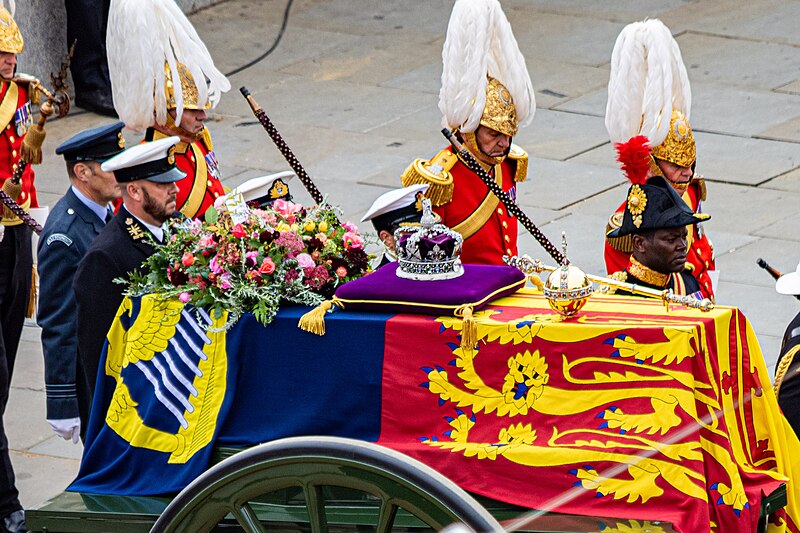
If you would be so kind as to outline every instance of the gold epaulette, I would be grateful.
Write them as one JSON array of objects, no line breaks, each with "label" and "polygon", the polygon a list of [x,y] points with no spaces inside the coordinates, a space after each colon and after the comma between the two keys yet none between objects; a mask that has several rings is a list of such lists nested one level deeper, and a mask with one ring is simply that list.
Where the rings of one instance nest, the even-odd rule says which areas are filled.
[{"label": "gold epaulette", "polygon": [[449,150],[443,148],[432,160],[417,159],[411,163],[401,176],[401,182],[404,187],[416,184],[428,184],[429,188],[424,195],[430,200],[433,206],[444,205],[452,200],[454,187],[453,178],[449,171],[454,166],[459,158]]},{"label": "gold epaulette", "polygon": [[28,98],[32,105],[38,105],[41,100],[40,88],[42,87],[41,82],[36,78],[30,75],[22,73],[17,73],[14,78],[13,81],[19,85],[24,87],[28,94]]},{"label": "gold epaulette", "polygon": [[621,252],[628,254],[633,253],[633,242],[632,235],[628,235],[620,237],[610,237],[608,236],[610,232],[621,227],[624,212],[615,212],[609,219],[606,228],[606,240],[611,247]]},{"label": "gold epaulette", "polygon": [[707,190],[705,182],[705,178],[700,175],[693,180],[697,184],[698,192],[698,199],[701,201],[706,201],[707,194]]},{"label": "gold epaulette", "polygon": [[514,182],[523,182],[527,179],[528,161],[528,153],[518,145],[512,143],[507,157],[516,162],[516,169],[514,177]]}]

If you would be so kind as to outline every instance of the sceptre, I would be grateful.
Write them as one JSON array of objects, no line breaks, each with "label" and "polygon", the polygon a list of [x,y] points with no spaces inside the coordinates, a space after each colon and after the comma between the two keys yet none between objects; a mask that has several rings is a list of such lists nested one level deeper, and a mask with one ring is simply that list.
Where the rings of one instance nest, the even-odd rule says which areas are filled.
[{"label": "sceptre", "polygon": [[35,79],[25,80],[30,82],[31,90],[41,92],[47,99],[40,105],[38,122],[31,127],[23,142],[20,159],[16,165],[12,174],[4,183],[0,191],[0,200],[4,204],[6,216],[14,215],[39,235],[43,227],[15,201],[21,190],[21,181],[25,170],[29,164],[41,164],[42,156],[41,149],[46,134],[44,127],[48,118],[57,113],[58,118],[62,118],[68,114],[70,107],[70,99],[66,82],[67,71],[74,51],[74,41],[57,75],[51,72],[52,91],[47,90]]},{"label": "sceptre", "polygon": [[241,87],[240,91],[247,100],[254,114],[266,131],[315,202],[321,206],[324,202],[324,197],[280,134],[277,129],[261,107],[254,99],[246,87]]},{"label": "sceptre", "polygon": [[[692,296],[675,294],[671,289],[659,290],[610,278],[586,274],[587,278],[592,282],[630,292],[630,293],[662,300],[668,310],[671,303],[677,304],[707,312],[714,309],[714,305],[708,298],[698,299]],[[544,265],[539,260],[534,260],[526,255],[521,256],[503,257],[505,263],[516,268],[527,275],[555,271],[556,267]]]},{"label": "sceptre", "polygon": [[509,213],[516,217],[520,222],[531,234],[557,263],[561,264],[565,258],[533,222],[495,181],[475,159],[469,151],[463,147],[456,137],[448,128],[443,128],[442,133],[453,146],[471,170],[486,184],[489,189],[501,202],[505,206]]}]

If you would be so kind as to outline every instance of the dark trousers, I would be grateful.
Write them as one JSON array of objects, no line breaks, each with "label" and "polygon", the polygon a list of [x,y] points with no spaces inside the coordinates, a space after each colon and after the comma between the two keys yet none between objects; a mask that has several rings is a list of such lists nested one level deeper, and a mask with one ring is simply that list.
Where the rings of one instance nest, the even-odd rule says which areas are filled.
[{"label": "dark trousers", "polygon": [[75,87],[77,101],[87,98],[92,98],[99,94],[103,94],[110,98],[111,93],[106,52],[106,31],[110,0],[65,0],[67,19],[67,33],[68,47],[77,40],[73,57],[70,66]]},{"label": "dark trousers", "polygon": [[[0,415],[4,414],[9,396],[10,384],[31,290],[32,256],[31,229],[24,225],[6,227],[0,246]],[[18,497],[2,416],[0,416],[0,517],[5,516],[12,512],[21,508]]]}]

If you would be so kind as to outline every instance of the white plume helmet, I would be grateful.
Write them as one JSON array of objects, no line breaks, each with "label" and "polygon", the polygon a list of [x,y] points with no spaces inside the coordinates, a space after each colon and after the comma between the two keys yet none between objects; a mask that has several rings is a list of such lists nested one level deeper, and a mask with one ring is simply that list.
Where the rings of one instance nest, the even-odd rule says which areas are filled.
[{"label": "white plume helmet", "polygon": [[506,16],[497,0],[456,0],[449,22],[442,54],[443,62],[442,84],[439,96],[439,108],[443,115],[442,125],[451,129],[458,128],[465,132],[474,132],[479,125],[486,99],[487,74],[496,79],[507,88],[513,100],[520,125],[525,126],[532,120],[536,109],[534,92],[525,61]]},{"label": "white plume helmet", "polygon": [[685,66],[677,43],[668,28],[658,19],[649,19],[630,24],[623,29],[616,40],[612,54],[605,123],[612,143],[623,143],[637,135],[645,135],[653,147],[660,145],[668,135],[673,108],[689,118],[691,107],[691,91]]},{"label": "white plume helmet", "polygon": [[215,107],[222,93],[230,89],[230,82],[215,66],[208,50],[189,21],[174,0],[111,0],[107,31],[107,54],[114,106],[121,120],[131,129],[138,130],[157,124],[162,125],[166,122],[165,63],[171,71],[176,105],[176,122],[178,126],[183,110],[183,97],[177,63],[185,65],[194,80],[200,102],[208,101]]}]

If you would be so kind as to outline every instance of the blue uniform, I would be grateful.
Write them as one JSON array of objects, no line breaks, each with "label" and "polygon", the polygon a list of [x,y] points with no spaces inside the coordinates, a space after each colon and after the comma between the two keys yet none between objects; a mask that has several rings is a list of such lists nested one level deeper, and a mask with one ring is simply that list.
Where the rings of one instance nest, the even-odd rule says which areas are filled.
[{"label": "blue uniform", "polygon": [[78,356],[76,301],[73,289],[73,281],[78,265],[92,243],[106,224],[98,215],[83,203],[70,188],[52,209],[40,236],[38,248],[38,270],[40,277],[40,304],[37,318],[42,330],[41,336],[44,356],[47,411],[47,419],[66,419],[81,416],[82,429],[86,427],[90,402],[90,388]]}]

